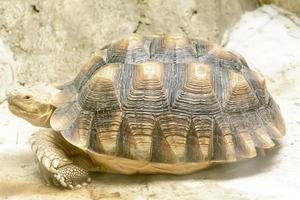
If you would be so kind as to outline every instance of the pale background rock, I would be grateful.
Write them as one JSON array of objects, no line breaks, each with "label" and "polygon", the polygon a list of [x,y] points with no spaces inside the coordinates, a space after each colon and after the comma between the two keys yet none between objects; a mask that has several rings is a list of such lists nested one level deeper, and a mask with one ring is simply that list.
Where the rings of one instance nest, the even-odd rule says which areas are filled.
[{"label": "pale background rock", "polygon": [[300,133],[300,96],[299,89],[300,81],[299,72],[300,66],[298,53],[300,52],[299,37],[300,26],[296,17],[276,7],[266,6],[253,12],[245,14],[237,25],[229,31],[223,41],[226,48],[239,52],[244,55],[251,66],[266,75],[268,87],[282,110],[287,126],[287,134],[282,141],[282,148],[264,158],[259,158],[240,163],[220,166],[207,170],[184,176],[150,175],[127,176],[98,173],[92,174],[93,181],[91,185],[80,190],[68,191],[45,186],[40,177],[27,141],[30,134],[38,129],[12,115],[8,112],[6,102],[0,105],[0,161],[0,199],[46,199],[94,199],[118,199],[151,200],[160,199],[173,200],[180,199],[197,200],[202,199],[217,200],[222,199],[226,200],[267,199],[277,200],[296,199],[300,194],[300,182],[297,177],[300,173]]},{"label": "pale background rock", "polygon": [[[274,6],[265,6],[250,13],[246,13],[231,32],[230,29],[223,39],[223,44],[228,49],[238,52],[243,55],[252,67],[253,67],[263,74],[269,81],[268,87],[276,94],[281,95],[285,92],[291,92],[286,90],[286,87],[296,93],[300,93],[300,88],[297,84],[297,82],[300,77],[300,27],[300,21],[298,17],[284,10]],[[259,20],[256,19],[257,16]]]},{"label": "pale background rock", "polygon": [[191,36],[195,36],[218,42],[221,38],[225,29],[237,22],[241,14],[248,10],[256,8],[256,1],[234,0],[219,0],[215,1],[205,0],[151,0],[147,1],[139,0],[101,1],[87,0],[61,0],[57,1],[27,0],[0,0],[0,35],[13,52],[15,58],[19,63],[16,70],[16,80],[22,84],[32,85],[37,82],[63,82],[71,79],[89,57],[90,53],[99,49],[111,41],[133,32],[142,33],[184,32]]},{"label": "pale background rock", "polygon": [[[251,194],[250,199],[292,199],[296,196],[300,195],[300,182],[297,177],[300,172],[300,119],[300,23],[300,19],[289,12],[275,6],[263,6],[255,11],[244,14],[239,22],[233,29],[228,31],[223,40],[225,47],[230,50],[241,53],[246,59],[251,67],[262,73],[266,79],[267,87],[279,105],[286,121],[287,132],[282,141],[282,148],[272,160],[272,166],[268,169],[266,167],[264,172],[250,177],[233,179],[225,183],[228,187]],[[253,165],[253,169],[257,169],[257,165]]]},{"label": "pale background rock", "polygon": [[300,1],[298,0],[257,0],[261,3],[259,4],[274,4],[281,7],[286,9],[297,14],[299,17],[300,15]]},{"label": "pale background rock", "polygon": [[0,39],[0,103],[1,103],[5,100],[6,96],[6,92],[7,88],[11,86],[13,84],[14,76],[13,72],[14,72],[15,63],[13,58],[12,53],[8,47],[4,45],[4,44],[1,38]]}]

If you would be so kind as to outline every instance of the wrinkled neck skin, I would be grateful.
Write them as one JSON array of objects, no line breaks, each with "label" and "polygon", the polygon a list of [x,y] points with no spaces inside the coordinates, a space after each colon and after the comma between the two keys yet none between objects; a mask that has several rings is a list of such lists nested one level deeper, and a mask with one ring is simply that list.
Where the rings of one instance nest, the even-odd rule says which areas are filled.
[{"label": "wrinkled neck skin", "polygon": [[57,107],[55,107],[51,105],[49,105],[49,107],[48,111],[41,115],[35,118],[30,118],[32,119],[26,121],[29,121],[32,125],[40,127],[51,128],[50,121],[50,119],[52,115],[56,108]]}]

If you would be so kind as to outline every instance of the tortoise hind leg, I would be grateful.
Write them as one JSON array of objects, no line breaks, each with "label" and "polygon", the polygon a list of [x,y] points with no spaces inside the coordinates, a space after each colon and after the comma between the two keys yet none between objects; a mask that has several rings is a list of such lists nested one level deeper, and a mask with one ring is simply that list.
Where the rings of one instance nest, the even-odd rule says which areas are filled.
[{"label": "tortoise hind leg", "polygon": [[73,162],[70,158],[71,154],[76,153],[76,149],[73,148],[66,143],[63,139],[60,134],[50,129],[44,129],[34,134],[31,139],[31,143],[32,149],[35,155],[41,174],[44,178],[47,183],[50,184],[52,183],[58,186],[67,187],[71,189],[75,187],[79,188],[88,184],[91,180],[88,175],[88,172],[83,168],[73,163]]}]

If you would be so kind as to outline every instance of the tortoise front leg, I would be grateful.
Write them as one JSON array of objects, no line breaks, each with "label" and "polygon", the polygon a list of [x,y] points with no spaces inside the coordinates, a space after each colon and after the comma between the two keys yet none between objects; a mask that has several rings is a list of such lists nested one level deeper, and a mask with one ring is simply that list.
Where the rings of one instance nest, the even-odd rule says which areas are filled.
[{"label": "tortoise front leg", "polygon": [[66,187],[72,189],[75,187],[79,188],[86,185],[91,181],[86,170],[73,163],[74,162],[70,159],[70,155],[77,151],[66,143],[66,142],[59,133],[56,132],[51,129],[45,129],[33,134],[31,141],[31,146],[36,158],[41,174],[44,178],[47,183],[50,184],[52,183],[59,186]]}]

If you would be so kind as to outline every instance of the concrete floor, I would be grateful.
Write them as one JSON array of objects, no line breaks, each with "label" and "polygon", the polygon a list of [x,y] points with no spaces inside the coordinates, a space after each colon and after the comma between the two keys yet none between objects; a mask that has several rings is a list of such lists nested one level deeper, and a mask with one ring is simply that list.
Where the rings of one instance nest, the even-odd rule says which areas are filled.
[{"label": "concrete floor", "polygon": [[185,176],[153,175],[144,175],[128,176],[97,173],[92,174],[93,182],[87,187],[76,191],[62,190],[52,187],[46,186],[40,177],[27,141],[28,137],[38,129],[9,113],[6,102],[0,105],[0,199],[89,199],[133,199],[138,200],[173,199],[198,199],[222,199],[226,200],[265,199],[279,200],[284,199],[293,199],[300,195],[300,181],[298,177],[300,173],[300,57],[300,20],[292,15],[274,7],[264,7],[258,10],[244,15],[239,24],[224,39],[227,48],[243,53],[247,60],[251,60],[250,64],[263,73],[267,79],[267,84],[271,93],[280,107],[286,120],[287,132],[281,143],[281,148],[269,154],[265,157],[260,157],[239,163],[218,166],[211,169]]}]

